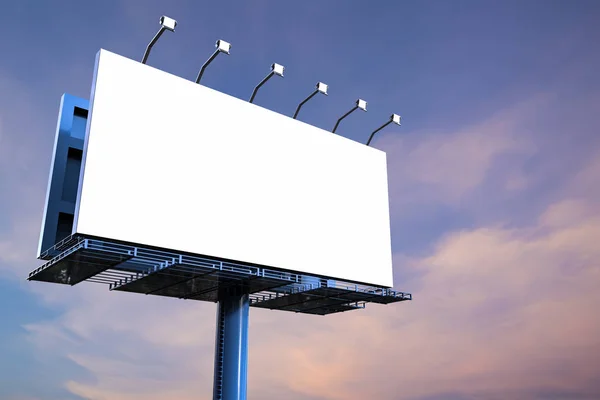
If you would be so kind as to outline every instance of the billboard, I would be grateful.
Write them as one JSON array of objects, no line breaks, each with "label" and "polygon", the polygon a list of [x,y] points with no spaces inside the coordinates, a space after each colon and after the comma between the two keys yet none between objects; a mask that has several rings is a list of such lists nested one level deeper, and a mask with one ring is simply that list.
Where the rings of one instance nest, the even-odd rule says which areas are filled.
[{"label": "billboard", "polygon": [[256,264],[279,269],[380,286],[393,287],[386,154],[381,151],[107,51],[102,49],[97,56],[73,226],[74,233]]}]

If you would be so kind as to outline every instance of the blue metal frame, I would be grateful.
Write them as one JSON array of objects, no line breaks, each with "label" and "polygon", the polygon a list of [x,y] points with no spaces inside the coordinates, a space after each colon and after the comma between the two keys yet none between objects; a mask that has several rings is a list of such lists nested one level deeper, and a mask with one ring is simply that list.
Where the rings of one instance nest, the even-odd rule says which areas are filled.
[{"label": "blue metal frame", "polygon": [[50,170],[43,218],[38,248],[38,257],[47,249],[51,247],[64,237],[72,234],[72,222],[75,212],[77,191],[79,184],[79,174],[84,143],[89,101],[64,93],[61,99],[59,117],[55,137],[53,156]]},{"label": "blue metal frame", "polygon": [[228,261],[206,256],[195,255],[73,234],[41,255],[49,261],[29,274],[29,280],[75,285],[84,281],[105,284],[112,290],[180,298],[193,300],[217,302],[222,300],[224,295],[236,290],[242,290],[249,295],[250,306],[284,311],[323,315],[364,308],[366,302],[388,304],[412,299],[411,294],[395,291],[389,288],[329,280],[323,277],[292,273],[244,263]]}]

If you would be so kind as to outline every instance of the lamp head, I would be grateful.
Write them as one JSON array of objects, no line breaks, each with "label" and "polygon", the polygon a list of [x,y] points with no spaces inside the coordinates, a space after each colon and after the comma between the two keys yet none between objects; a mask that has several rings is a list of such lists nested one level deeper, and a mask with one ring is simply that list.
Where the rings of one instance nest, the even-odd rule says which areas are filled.
[{"label": "lamp head", "polygon": [[164,29],[174,32],[175,28],[177,24],[177,21],[173,19],[166,16],[162,16],[160,19],[160,23]]},{"label": "lamp head", "polygon": [[398,125],[401,125],[401,116],[397,114],[392,114],[390,117],[391,122],[392,122]]},{"label": "lamp head", "polygon": [[218,40],[215,45],[215,46],[218,50],[218,51],[226,54],[229,55],[230,53],[231,44],[223,40]]},{"label": "lamp head", "polygon": [[364,111],[367,111],[367,102],[361,99],[358,99],[356,102],[356,106],[360,109]]},{"label": "lamp head", "polygon": [[328,85],[324,83],[320,82],[318,82],[316,86],[317,91],[325,95],[327,95]]},{"label": "lamp head", "polygon": [[273,63],[271,66],[271,71],[275,74],[280,76],[283,77],[284,71],[284,66],[281,65],[276,63]]}]

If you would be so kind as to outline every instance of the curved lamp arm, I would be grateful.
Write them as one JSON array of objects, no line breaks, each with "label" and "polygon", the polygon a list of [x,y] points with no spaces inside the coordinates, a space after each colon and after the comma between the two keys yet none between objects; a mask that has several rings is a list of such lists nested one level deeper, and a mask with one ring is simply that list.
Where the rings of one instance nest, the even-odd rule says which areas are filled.
[{"label": "curved lamp arm", "polygon": [[401,116],[397,114],[392,114],[390,117],[389,121],[388,121],[384,124],[371,133],[370,137],[366,143],[367,146],[369,146],[373,138],[376,133],[383,129],[391,123],[394,123],[400,126],[401,124]]},{"label": "curved lamp arm", "polygon": [[149,55],[152,48],[161,36],[165,30],[170,30],[168,31],[174,32],[175,28],[177,24],[177,21],[173,19],[166,16],[161,16],[160,21],[161,27],[157,33],[148,45],[143,56],[141,63],[146,64]]},{"label": "curved lamp arm", "polygon": [[272,76],[277,75],[283,77],[284,68],[285,67],[281,65],[274,62],[271,66],[271,71],[254,89],[250,98],[249,102],[252,104],[258,91]]},{"label": "curved lamp arm", "polygon": [[356,102],[355,106],[341,117],[338,119],[331,133],[335,133],[341,121],[353,112],[358,109],[360,109],[366,112],[367,102],[359,98]]}]

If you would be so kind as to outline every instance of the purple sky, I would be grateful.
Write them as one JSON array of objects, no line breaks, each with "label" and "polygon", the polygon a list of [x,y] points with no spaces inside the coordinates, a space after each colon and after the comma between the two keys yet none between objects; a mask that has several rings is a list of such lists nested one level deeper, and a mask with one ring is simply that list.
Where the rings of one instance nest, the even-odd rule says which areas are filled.
[{"label": "purple sky", "polygon": [[2,2],[3,20],[0,39],[0,384],[0,398],[11,400],[91,399],[98,400],[211,399],[215,305],[109,292],[104,286],[85,284],[72,287],[25,282],[26,274],[40,264],[35,257],[60,96],[64,91],[84,98],[89,95],[94,57],[100,47],[139,60],[163,13],[179,20],[177,32],[165,34],[150,57],[149,64],[192,80],[219,38],[232,42],[232,55],[217,59],[206,72],[203,84],[245,100],[274,61],[286,66],[286,78],[265,86],[256,102],[288,116],[319,80],[330,85],[330,95],[305,105],[300,119],[328,130],[359,96],[369,101],[369,112],[350,116],[337,133],[361,142],[394,111],[403,116],[403,126],[384,129],[372,144],[388,153],[396,289],[414,293],[414,302],[368,308],[325,318],[252,309],[250,333],[249,397],[264,399],[400,399],[413,400],[600,399],[600,185],[600,75],[600,4],[596,1],[327,1],[282,2],[110,1],[95,2],[18,0]]}]

